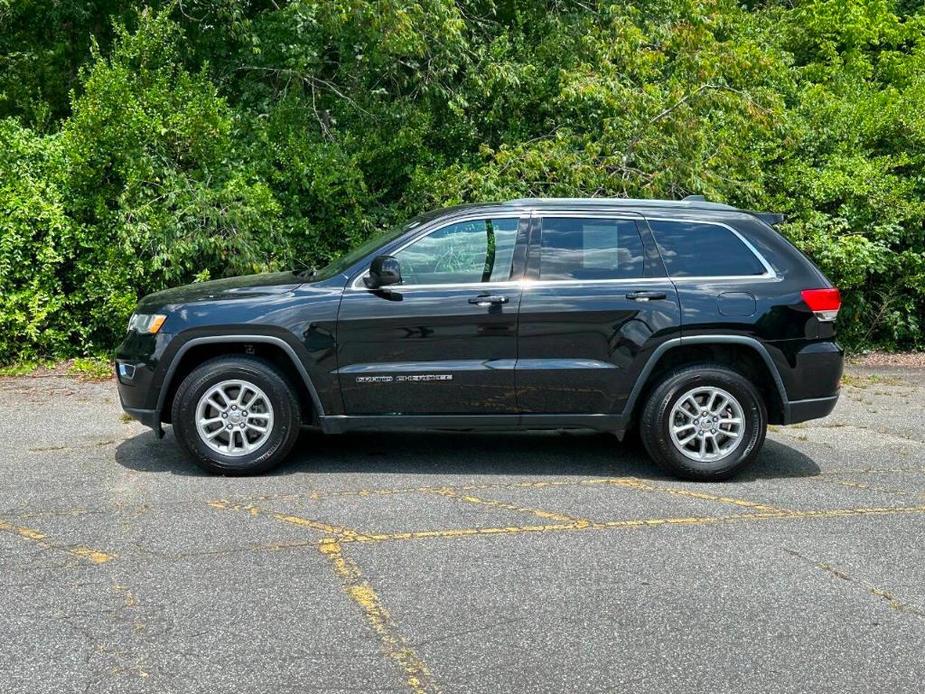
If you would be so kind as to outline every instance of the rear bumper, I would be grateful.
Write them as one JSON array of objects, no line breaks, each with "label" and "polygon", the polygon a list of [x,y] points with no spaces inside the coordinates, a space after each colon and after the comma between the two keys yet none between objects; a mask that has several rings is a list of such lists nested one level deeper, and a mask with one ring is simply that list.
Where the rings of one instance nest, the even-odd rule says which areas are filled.
[{"label": "rear bumper", "polygon": [[786,340],[767,343],[784,387],[781,397],[783,406],[780,420],[771,423],[792,424],[825,417],[830,414],[837,404],[840,382],[843,370],[843,349],[833,340]]},{"label": "rear bumper", "polygon": [[810,420],[824,417],[830,414],[835,407],[839,396],[837,394],[833,396],[818,398],[814,398],[792,401],[788,402],[785,407],[784,420],[783,424],[793,424]]},{"label": "rear bumper", "polygon": [[791,403],[837,397],[843,369],[843,350],[834,340],[787,340],[766,343],[785,387],[787,398]]}]

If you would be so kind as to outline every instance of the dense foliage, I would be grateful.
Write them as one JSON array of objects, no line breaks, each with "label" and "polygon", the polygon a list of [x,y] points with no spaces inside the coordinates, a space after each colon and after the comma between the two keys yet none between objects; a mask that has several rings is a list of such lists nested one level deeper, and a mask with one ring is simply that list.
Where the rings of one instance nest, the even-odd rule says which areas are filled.
[{"label": "dense foliage", "polygon": [[784,230],[845,292],[841,332],[853,346],[922,347],[925,306],[925,15],[921,0],[806,0],[742,4],[733,0],[663,0],[608,2],[569,0],[196,0],[153,2],[0,0],[0,361],[104,353],[117,342],[137,298],[150,291],[203,278],[323,263],[381,228],[427,208],[458,202],[524,196],[679,197],[693,192],[748,208],[786,212]]}]

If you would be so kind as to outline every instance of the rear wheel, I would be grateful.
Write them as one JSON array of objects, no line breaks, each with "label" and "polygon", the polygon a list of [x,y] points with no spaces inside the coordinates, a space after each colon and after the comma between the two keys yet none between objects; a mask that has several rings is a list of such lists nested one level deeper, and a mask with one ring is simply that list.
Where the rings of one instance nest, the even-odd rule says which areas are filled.
[{"label": "rear wheel", "polygon": [[767,427],[767,414],[763,399],[752,383],[738,372],[716,364],[704,364],[684,367],[666,375],[653,390],[643,410],[640,425],[640,434],[646,449],[655,462],[676,476],[696,480],[721,480],[732,476],[754,460],[764,440]]},{"label": "rear wheel", "polygon": [[290,451],[297,439],[301,422],[298,398],[284,376],[269,363],[253,357],[229,356],[211,360],[199,366],[185,378],[178,389],[173,402],[172,417],[174,431],[181,446],[199,466],[211,472],[242,475],[261,473],[280,463]]}]

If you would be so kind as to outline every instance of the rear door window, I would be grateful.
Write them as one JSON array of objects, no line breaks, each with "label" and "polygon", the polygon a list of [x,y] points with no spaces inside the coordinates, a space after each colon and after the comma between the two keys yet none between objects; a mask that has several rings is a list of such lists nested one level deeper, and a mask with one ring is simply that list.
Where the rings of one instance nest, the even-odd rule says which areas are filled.
[{"label": "rear door window", "polygon": [[647,221],[654,235],[669,276],[674,277],[718,277],[764,275],[767,270],[756,255],[742,241],[738,236],[726,227],[714,224],[690,221],[651,220]]},{"label": "rear door window", "polygon": [[588,217],[544,217],[542,223],[539,275],[541,280],[598,280],[639,278],[643,276],[644,255],[642,242],[635,221],[628,220]]}]

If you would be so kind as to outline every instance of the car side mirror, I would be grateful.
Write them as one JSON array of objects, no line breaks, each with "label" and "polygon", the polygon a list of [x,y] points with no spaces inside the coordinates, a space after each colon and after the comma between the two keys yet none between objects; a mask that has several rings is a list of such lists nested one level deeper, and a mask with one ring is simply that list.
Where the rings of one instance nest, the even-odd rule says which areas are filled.
[{"label": "car side mirror", "polygon": [[388,286],[399,284],[402,282],[400,263],[394,256],[385,255],[381,255],[374,258],[371,263],[368,276],[364,277],[364,283],[368,289],[377,289]]}]

